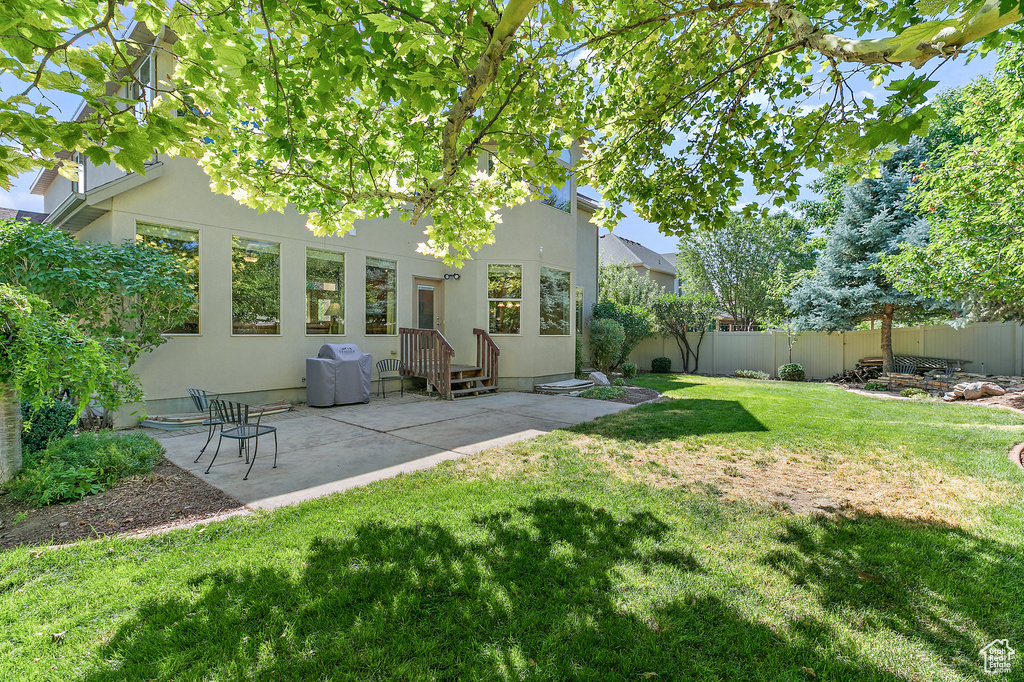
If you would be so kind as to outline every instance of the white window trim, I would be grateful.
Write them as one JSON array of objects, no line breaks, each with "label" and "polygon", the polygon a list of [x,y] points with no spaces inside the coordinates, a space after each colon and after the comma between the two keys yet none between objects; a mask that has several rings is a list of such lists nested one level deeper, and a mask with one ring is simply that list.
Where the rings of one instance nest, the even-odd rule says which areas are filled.
[{"label": "white window trim", "polygon": [[[347,252],[327,248],[308,246],[305,247],[305,254],[306,260],[303,265],[308,264],[308,252],[310,249],[341,254],[343,256],[344,268],[344,275],[342,295],[342,306],[345,313],[345,319],[341,322],[345,331],[339,334],[310,334],[304,320],[303,324],[306,337],[314,337],[318,338],[333,337],[347,337],[348,325],[347,319],[349,307],[347,299],[349,271],[348,262],[349,258]],[[304,300],[304,305],[308,305],[308,298]],[[308,283],[308,279],[303,280]]]},{"label": "white window trim", "polygon": [[[485,263],[485,299],[487,303],[485,327],[489,335],[507,337],[523,337],[523,285],[525,281],[525,266],[523,262],[495,261]],[[491,265],[512,265],[520,267],[521,285],[520,298],[516,299],[504,299],[490,298],[489,293],[489,269]],[[520,304],[520,318],[519,325],[520,331],[516,333],[508,333],[490,332],[490,301],[518,301]]]},{"label": "white window trim", "polygon": [[[542,265],[539,269],[538,274],[538,284],[540,285],[543,275],[543,270],[553,270],[569,274],[569,291],[572,292],[570,300],[569,310],[569,314],[572,315],[572,305],[575,293],[574,282],[574,274],[572,270],[566,270]],[[570,317],[569,331],[564,334],[544,334],[540,327],[540,311],[538,307],[538,335],[540,337],[549,337],[560,338],[570,337],[574,334],[572,328],[574,323]],[[538,297],[538,306],[540,304],[540,288],[539,286]]]},{"label": "white window trim", "polygon": [[283,280],[281,276],[283,268],[283,242],[268,239],[263,236],[249,236],[231,233],[229,237],[229,245],[230,253],[233,253],[234,247],[233,241],[235,237],[279,244],[279,306],[278,333],[272,334],[238,334],[234,332],[233,308],[234,280],[229,271],[230,287],[230,305],[229,310],[230,338],[275,338],[284,336],[283,311]]},{"label": "white window trim", "polygon": [[140,220],[135,217],[133,228],[136,244],[138,236],[138,224],[139,222],[164,226],[172,228],[178,228],[196,232],[199,246],[198,271],[199,308],[198,323],[199,331],[196,333],[162,333],[161,336],[171,338],[194,338],[201,337],[204,325],[202,311],[203,301],[202,290],[203,255],[204,251],[203,242],[203,230],[196,228],[177,225],[169,225],[149,220]]},{"label": "white window trim", "polygon": [[[399,303],[399,258],[383,255],[364,254],[363,281],[363,285],[362,292],[364,301],[363,320],[363,333],[364,337],[382,338],[387,337],[398,337],[400,326],[398,321],[400,308]],[[375,258],[381,260],[387,260],[395,263],[395,332],[381,334],[369,333],[366,328],[366,320],[365,297],[367,284],[366,280],[367,260],[370,258]]]}]

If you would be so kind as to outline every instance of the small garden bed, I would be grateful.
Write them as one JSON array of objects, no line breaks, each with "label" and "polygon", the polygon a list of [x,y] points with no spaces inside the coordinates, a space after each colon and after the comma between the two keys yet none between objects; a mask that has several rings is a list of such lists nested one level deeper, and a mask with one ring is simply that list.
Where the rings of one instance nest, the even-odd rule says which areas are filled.
[{"label": "small garden bed", "polygon": [[146,475],[123,480],[108,490],[75,502],[37,507],[11,499],[8,495],[0,495],[0,548],[7,549],[21,545],[63,544],[83,539],[146,531],[203,520],[242,508],[241,503],[164,459]]}]

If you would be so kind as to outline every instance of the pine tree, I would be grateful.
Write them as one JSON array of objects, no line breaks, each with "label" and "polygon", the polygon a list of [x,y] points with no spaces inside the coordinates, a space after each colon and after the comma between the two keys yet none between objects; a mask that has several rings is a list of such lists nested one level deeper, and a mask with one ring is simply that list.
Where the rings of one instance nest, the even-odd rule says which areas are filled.
[{"label": "pine tree", "polygon": [[790,295],[789,305],[796,315],[794,322],[799,330],[832,331],[850,330],[859,322],[870,319],[881,319],[881,348],[885,371],[890,371],[893,361],[891,330],[894,321],[915,321],[942,308],[942,302],[895,289],[876,266],[882,256],[899,252],[903,244],[924,245],[928,238],[929,224],[913,212],[906,201],[911,179],[907,171],[883,169],[881,178],[864,180],[846,190],[842,211],[818,261],[814,275],[805,279]]}]

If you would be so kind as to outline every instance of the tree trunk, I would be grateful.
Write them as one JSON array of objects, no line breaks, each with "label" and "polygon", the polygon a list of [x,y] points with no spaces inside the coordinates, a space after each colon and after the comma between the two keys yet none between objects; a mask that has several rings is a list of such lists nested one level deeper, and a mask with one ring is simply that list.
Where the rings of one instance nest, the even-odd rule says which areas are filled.
[{"label": "tree trunk", "polygon": [[22,464],[21,438],[22,422],[20,405],[13,391],[8,386],[2,386],[0,390],[0,485],[13,478],[20,471]]},{"label": "tree trunk", "polygon": [[884,311],[881,320],[881,349],[883,360],[883,372],[887,373],[891,372],[894,362],[892,347],[892,335],[891,337],[894,308],[893,304],[885,304]]}]

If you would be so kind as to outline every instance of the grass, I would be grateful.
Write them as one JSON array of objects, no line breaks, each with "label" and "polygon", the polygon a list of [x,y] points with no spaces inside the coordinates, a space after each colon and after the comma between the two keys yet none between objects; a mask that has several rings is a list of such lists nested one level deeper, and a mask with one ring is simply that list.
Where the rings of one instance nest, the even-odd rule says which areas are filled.
[{"label": "grass", "polygon": [[580,392],[579,397],[583,398],[601,400],[613,400],[622,397],[626,392],[626,388],[619,386],[596,386]]},{"label": "grass", "polygon": [[[1006,448],[1024,438],[1020,415],[975,406],[876,400],[827,386],[670,376],[638,379],[674,398],[418,473],[290,508],[137,540],[91,541],[56,550],[14,550],[0,555],[0,668],[10,680],[213,680],[442,679],[973,680],[985,678],[977,651],[991,640],[1006,638],[1019,651],[1024,643],[1024,607],[1019,597],[1024,579],[1024,474],[1006,458]],[[879,494],[921,475],[946,499],[945,516],[873,513],[868,500],[828,516],[790,513],[758,500],[742,483],[781,469],[823,485],[841,472],[873,479]],[[694,462],[722,471],[701,477],[685,475]],[[1021,661],[999,680],[1024,680]]]}]

